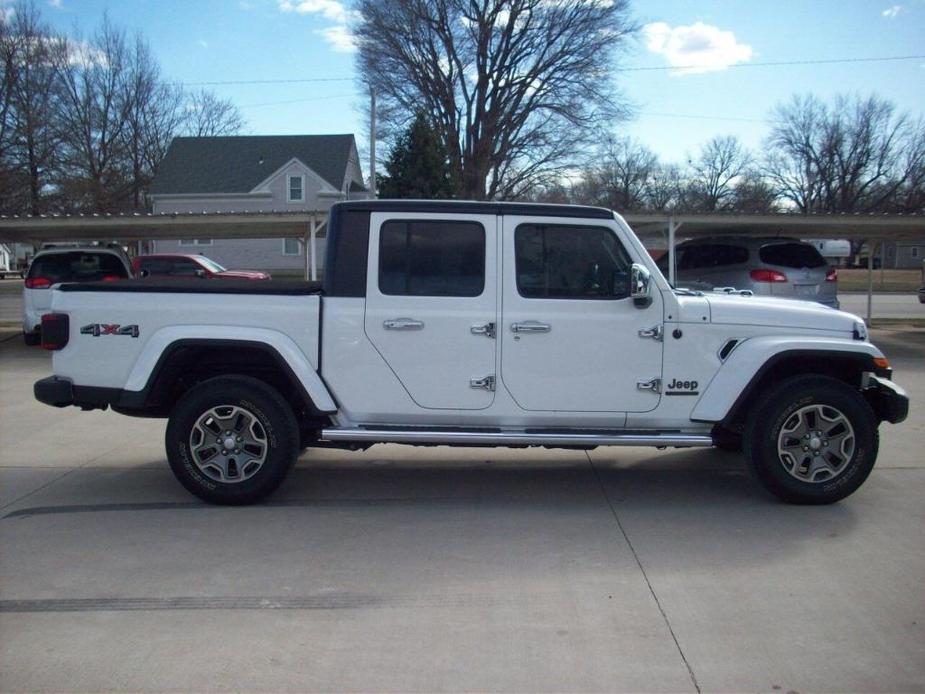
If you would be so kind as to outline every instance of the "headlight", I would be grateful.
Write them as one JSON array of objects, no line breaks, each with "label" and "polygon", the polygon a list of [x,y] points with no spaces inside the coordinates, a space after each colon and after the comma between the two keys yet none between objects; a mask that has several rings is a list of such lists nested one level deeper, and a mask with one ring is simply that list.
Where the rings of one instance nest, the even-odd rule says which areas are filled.
[{"label": "headlight", "polygon": [[866,325],[863,321],[855,321],[853,328],[853,336],[855,340],[867,341],[869,336],[868,329]]}]

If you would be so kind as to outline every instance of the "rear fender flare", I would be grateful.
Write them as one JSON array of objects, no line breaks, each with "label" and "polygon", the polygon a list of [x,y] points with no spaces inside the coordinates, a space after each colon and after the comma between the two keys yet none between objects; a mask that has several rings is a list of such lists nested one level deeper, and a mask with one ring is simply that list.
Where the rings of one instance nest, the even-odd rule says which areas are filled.
[{"label": "rear fender flare", "polygon": [[336,404],[316,371],[316,366],[291,338],[281,332],[259,328],[245,328],[238,326],[172,326],[160,329],[149,338],[130,372],[124,387],[126,391],[141,392],[149,388],[153,382],[161,365],[175,347],[192,343],[233,346],[237,344],[258,347],[272,352],[287,369],[303,390],[317,410],[324,413],[334,413],[337,409]]}]

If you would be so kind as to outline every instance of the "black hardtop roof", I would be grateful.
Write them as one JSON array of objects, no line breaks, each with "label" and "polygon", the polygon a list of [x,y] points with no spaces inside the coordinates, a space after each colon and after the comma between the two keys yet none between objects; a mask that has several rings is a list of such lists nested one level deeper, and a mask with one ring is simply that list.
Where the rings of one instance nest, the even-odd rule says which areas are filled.
[{"label": "black hardtop roof", "polygon": [[373,212],[446,213],[490,214],[607,219],[614,219],[612,210],[600,207],[557,204],[454,200],[359,200],[355,201],[338,202],[331,208],[344,211],[351,210]]}]

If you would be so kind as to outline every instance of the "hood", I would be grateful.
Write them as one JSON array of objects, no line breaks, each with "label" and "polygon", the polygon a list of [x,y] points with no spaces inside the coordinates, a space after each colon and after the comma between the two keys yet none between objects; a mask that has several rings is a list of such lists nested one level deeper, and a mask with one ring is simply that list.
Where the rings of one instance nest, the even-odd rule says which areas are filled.
[{"label": "hood", "polygon": [[227,270],[214,275],[217,277],[228,279],[239,279],[262,280],[270,279],[270,275],[266,273],[258,271],[234,270]]},{"label": "hood", "polygon": [[732,294],[705,293],[704,297],[709,303],[712,323],[752,325],[759,325],[845,332],[851,333],[860,318],[852,314],[809,301],[755,296],[744,296]]}]

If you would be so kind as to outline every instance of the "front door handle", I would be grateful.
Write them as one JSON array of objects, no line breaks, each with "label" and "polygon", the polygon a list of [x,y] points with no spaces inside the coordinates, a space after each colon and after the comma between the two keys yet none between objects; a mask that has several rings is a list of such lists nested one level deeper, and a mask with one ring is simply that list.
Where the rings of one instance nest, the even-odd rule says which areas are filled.
[{"label": "front door handle", "polygon": [[385,320],[383,323],[384,328],[390,330],[418,330],[423,329],[425,322],[410,318],[397,318]]},{"label": "front door handle", "polygon": [[533,320],[511,323],[511,330],[516,333],[547,333],[551,331],[551,326],[548,324]]}]

